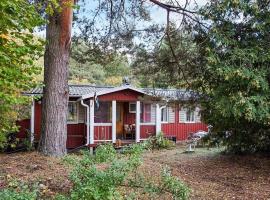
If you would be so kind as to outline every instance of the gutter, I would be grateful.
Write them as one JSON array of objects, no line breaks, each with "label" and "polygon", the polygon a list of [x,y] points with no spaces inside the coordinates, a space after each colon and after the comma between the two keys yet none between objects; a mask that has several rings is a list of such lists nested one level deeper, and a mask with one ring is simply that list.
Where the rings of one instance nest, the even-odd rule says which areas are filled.
[{"label": "gutter", "polygon": [[82,106],[86,107],[87,109],[87,121],[86,119],[87,127],[87,141],[85,145],[89,145],[89,137],[90,123],[89,124],[90,116],[90,109],[89,105],[85,104],[83,101],[83,99],[81,99],[81,102],[80,100]]}]

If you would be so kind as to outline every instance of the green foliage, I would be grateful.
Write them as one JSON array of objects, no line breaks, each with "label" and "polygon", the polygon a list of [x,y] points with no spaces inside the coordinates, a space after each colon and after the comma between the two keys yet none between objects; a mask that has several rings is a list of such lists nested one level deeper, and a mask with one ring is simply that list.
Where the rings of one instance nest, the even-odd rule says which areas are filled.
[{"label": "green foliage", "polygon": [[161,132],[156,136],[152,136],[147,140],[145,144],[146,148],[154,150],[152,149],[169,149],[175,146],[174,142],[165,138],[163,133]]},{"label": "green foliage", "polygon": [[33,65],[33,61],[37,59],[41,54],[43,49],[41,41],[33,36],[33,29],[37,26],[41,25],[43,21],[38,14],[33,6],[24,0],[11,1],[7,0],[0,1],[0,11],[1,15],[0,22],[0,148],[6,144],[6,134],[17,130],[15,123],[17,116],[18,105],[20,105],[26,102],[27,98],[21,96],[21,92],[31,88],[36,84],[33,80],[33,76],[39,73],[39,68]]},{"label": "green foliage", "polygon": [[[140,144],[133,145],[129,148],[126,148],[123,155],[116,156],[111,144],[106,144],[98,147],[96,154],[96,156],[92,156],[87,152],[83,152],[83,158],[77,162],[73,162],[74,168],[70,176],[73,186],[71,193],[70,199],[99,199],[103,200],[110,199],[128,199],[137,198],[137,195],[150,194],[148,195],[158,197],[156,196],[166,193],[170,194],[175,199],[187,199],[189,191],[183,183],[171,175],[168,169],[162,172],[160,184],[149,181],[140,174],[138,168],[142,163],[141,157],[144,150],[144,146]],[[131,191],[138,188],[144,193],[135,193]],[[130,190],[123,190],[123,188],[130,188]],[[112,156],[105,156],[106,153]]]},{"label": "green foliage", "polygon": [[168,168],[164,168],[166,169],[163,169],[161,179],[161,188],[163,188],[163,190],[168,192],[174,195],[174,199],[184,200],[188,199],[188,196],[190,191],[188,187],[176,177],[172,176],[171,172]]},{"label": "green foliage", "polygon": [[38,199],[39,189],[38,191],[37,186],[30,187],[26,184],[22,182],[20,182],[16,180],[10,180],[9,183],[8,188],[6,188],[2,190],[0,190],[0,194],[1,200],[34,200]]},{"label": "green foliage", "polygon": [[[210,28],[206,30],[202,28],[197,30],[196,40],[198,44],[204,44],[200,46],[202,73],[197,75],[193,87],[207,96],[202,103],[204,110],[202,114],[205,121],[214,126],[214,131],[223,133],[222,139],[230,151],[239,152],[269,151],[270,143],[269,125],[270,115],[270,66],[270,52],[268,47],[269,41],[269,24],[270,14],[269,7],[265,1],[248,1],[220,0],[210,3],[200,10],[205,20],[210,21]],[[231,135],[224,135],[226,130],[230,131]]]},{"label": "green foliage", "polygon": [[[76,163],[75,168],[70,177],[74,185],[74,186],[71,192],[71,199],[103,199],[101,200],[110,199],[120,199],[121,195],[117,188],[121,185],[123,185],[126,177],[130,172],[134,170],[137,165],[134,163],[134,159],[137,160],[138,154],[131,155],[127,158],[116,158],[115,153],[112,149],[112,144],[105,144],[98,147],[95,157],[88,154],[84,152],[83,159],[78,163]],[[111,163],[103,163],[108,161],[111,160]],[[105,154],[108,153],[108,155]]]},{"label": "green foliage", "polygon": [[114,85],[116,86],[122,84],[122,78],[129,75],[130,73],[129,65],[126,57],[119,54],[115,53],[102,54],[102,53],[98,47],[94,47],[88,46],[83,43],[77,44],[75,43],[73,47],[70,62],[70,67],[69,71],[70,75],[70,82],[75,83],[85,83],[97,85]]},{"label": "green foliage", "polygon": [[101,145],[97,147],[95,152],[96,154],[95,158],[96,162],[103,163],[101,162],[112,161],[116,156],[116,151],[113,146],[113,144],[109,143],[110,144],[102,145]]},{"label": "green foliage", "polygon": [[190,82],[189,69],[197,69],[198,55],[198,50],[196,44],[192,40],[192,36],[186,31],[182,30],[178,31],[174,24],[170,24],[170,31],[169,29],[170,38],[166,35],[160,43],[156,44],[153,50],[149,50],[142,45],[137,47],[135,56],[136,57],[132,64],[133,71],[137,78],[140,82],[142,87],[154,87],[158,88],[181,87],[187,87],[186,80]]}]

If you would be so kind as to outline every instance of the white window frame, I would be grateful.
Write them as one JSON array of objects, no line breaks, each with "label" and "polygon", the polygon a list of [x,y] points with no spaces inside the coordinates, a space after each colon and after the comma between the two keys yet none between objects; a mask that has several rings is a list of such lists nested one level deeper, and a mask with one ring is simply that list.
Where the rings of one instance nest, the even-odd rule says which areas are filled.
[{"label": "white window frame", "polygon": [[[195,110],[190,109],[192,108],[187,108],[185,112],[185,123],[195,123],[196,122],[195,115]],[[193,121],[187,121],[187,114],[190,110],[190,113],[193,113]]]},{"label": "white window frame", "polygon": [[[70,103],[75,104],[77,108],[76,107],[77,111],[76,116],[76,120],[72,121],[69,121],[67,118],[67,124],[78,124],[79,122],[78,123],[79,117],[79,113],[78,102],[76,101],[68,101],[68,105]],[[67,115],[69,114],[68,112]],[[69,110],[68,111],[69,113]],[[67,117],[68,119],[68,116]]]},{"label": "white window frame", "polygon": [[[129,102],[129,113],[136,113],[136,102]],[[131,110],[131,104],[135,105],[135,110],[133,110],[135,111]]]},{"label": "white window frame", "polygon": [[[169,111],[168,106],[166,106],[162,108],[160,112],[161,116],[160,121],[161,119],[161,123],[165,123],[163,124],[168,123],[169,123]],[[165,109],[166,109],[167,121],[162,121],[162,110]]]},{"label": "white window frame", "polygon": [[[99,122],[94,122],[94,126],[111,126],[112,124],[112,122]],[[110,120],[112,121],[112,105],[109,109],[109,111],[110,113],[109,112]],[[104,102],[108,102],[109,104],[112,102],[108,101],[104,101]],[[95,111],[94,120],[95,121],[96,113]]]},{"label": "white window frame", "polygon": [[[137,107],[136,103],[137,102],[129,102],[129,113],[136,113],[136,105]],[[133,111],[130,109],[131,105],[131,104],[135,104],[135,111]],[[142,113],[142,104],[141,106],[140,113]]]}]

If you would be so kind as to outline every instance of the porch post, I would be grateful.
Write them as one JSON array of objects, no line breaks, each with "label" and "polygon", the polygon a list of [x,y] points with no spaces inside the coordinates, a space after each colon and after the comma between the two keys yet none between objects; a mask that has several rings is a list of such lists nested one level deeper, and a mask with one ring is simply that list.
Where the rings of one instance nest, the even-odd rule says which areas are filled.
[{"label": "porch post", "polygon": [[91,99],[90,102],[90,126],[89,130],[90,128],[89,132],[90,136],[89,135],[90,144],[94,144],[94,100]]},{"label": "porch post", "polygon": [[140,101],[137,101],[136,104],[136,142],[140,142]]},{"label": "porch post", "polygon": [[30,123],[31,135],[31,143],[33,146],[34,138],[34,130],[35,116],[35,101],[33,97],[32,101],[31,110],[31,117],[30,121],[31,125]]},{"label": "porch post", "polygon": [[112,142],[115,143],[116,141],[116,100],[113,100],[112,103]]},{"label": "porch post", "polygon": [[161,131],[161,110],[159,104],[156,104],[156,135],[158,135]]}]

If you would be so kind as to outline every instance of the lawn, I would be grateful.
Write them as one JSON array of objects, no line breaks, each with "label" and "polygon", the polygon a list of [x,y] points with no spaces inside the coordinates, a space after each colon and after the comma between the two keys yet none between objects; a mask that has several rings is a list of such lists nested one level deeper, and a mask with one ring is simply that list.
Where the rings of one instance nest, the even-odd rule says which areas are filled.
[{"label": "lawn", "polygon": [[[185,155],[183,146],[178,146],[174,149],[149,152],[144,153],[144,163],[140,168],[147,177],[156,177],[156,173],[160,173],[161,168],[167,166],[171,168],[174,175],[178,177],[186,183],[192,190],[191,195],[191,199],[270,199],[270,158],[265,156],[258,155],[246,156],[232,156],[220,154],[220,150],[216,149],[208,150],[204,148],[200,148],[196,149],[195,153]],[[43,156],[36,152],[25,153],[5,154],[0,155],[0,189],[6,187],[7,177],[11,177],[30,182],[39,182],[41,186],[45,188],[46,192],[53,194],[56,192],[67,192],[72,187],[68,179],[68,174],[71,169],[63,163],[61,159],[47,157]]]}]

